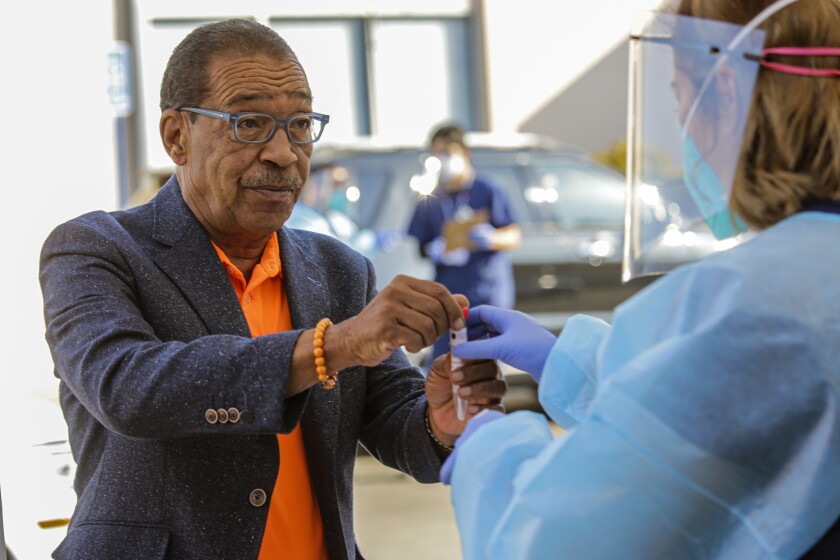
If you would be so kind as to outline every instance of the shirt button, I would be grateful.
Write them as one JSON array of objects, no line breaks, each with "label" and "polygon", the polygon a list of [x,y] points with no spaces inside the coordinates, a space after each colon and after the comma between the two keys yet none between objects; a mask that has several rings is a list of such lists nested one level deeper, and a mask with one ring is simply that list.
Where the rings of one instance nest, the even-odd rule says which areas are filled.
[{"label": "shirt button", "polygon": [[237,423],[240,418],[240,413],[238,409],[234,407],[232,407],[227,410],[228,418],[229,422],[233,423]]},{"label": "shirt button", "polygon": [[258,488],[251,491],[249,498],[251,505],[255,507],[260,507],[264,505],[266,501],[266,494],[264,490]]},{"label": "shirt button", "polygon": [[224,424],[228,422],[228,413],[226,409],[221,408],[217,410],[218,421],[220,424]]},{"label": "shirt button", "polygon": [[208,423],[212,424],[216,424],[218,420],[218,415],[215,409],[208,409],[205,413],[205,418]]},{"label": "shirt button", "polygon": [[246,303],[250,303],[252,299],[251,295],[250,294],[246,294],[245,298],[244,298]]},{"label": "shirt button", "polygon": [[246,424],[250,424],[253,420],[253,415],[252,411],[246,409],[240,412],[240,416],[239,417],[240,421]]}]

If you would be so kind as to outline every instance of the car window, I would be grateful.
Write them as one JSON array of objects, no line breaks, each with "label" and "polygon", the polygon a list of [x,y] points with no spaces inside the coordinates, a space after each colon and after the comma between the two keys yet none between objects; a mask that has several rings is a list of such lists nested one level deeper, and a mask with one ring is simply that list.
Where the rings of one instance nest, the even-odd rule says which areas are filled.
[{"label": "car window", "polygon": [[346,164],[342,162],[333,164],[313,171],[303,196],[305,202],[322,213],[337,211],[343,213],[361,228],[369,227],[377,213],[381,202],[384,198],[388,188],[390,176],[386,169],[370,169],[360,168],[350,163]]},{"label": "car window", "polygon": [[522,192],[525,203],[531,207],[534,213],[542,216],[544,220],[556,222],[562,229],[581,229],[598,228],[621,229],[624,221],[625,203],[625,185],[620,176],[596,166],[570,160],[554,162],[533,162],[530,168],[531,180]]},{"label": "car window", "polygon": [[370,227],[373,220],[377,213],[381,202],[385,197],[390,179],[387,171],[381,170],[355,169],[351,174],[350,186],[346,192],[344,213],[348,216],[360,227]]}]

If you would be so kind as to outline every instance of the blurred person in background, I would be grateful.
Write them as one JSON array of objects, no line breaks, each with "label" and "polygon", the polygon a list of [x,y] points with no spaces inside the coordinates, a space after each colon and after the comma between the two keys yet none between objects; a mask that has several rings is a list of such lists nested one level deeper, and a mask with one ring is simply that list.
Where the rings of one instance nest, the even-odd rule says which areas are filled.
[{"label": "blurred person in background", "polygon": [[[177,170],[152,201],[127,211],[89,213],[55,228],[43,246],[40,264],[47,338],[53,358],[77,473],[75,483],[78,500],[66,538],[55,552],[54,558],[265,558],[350,559],[360,557],[353,530],[352,483],[357,444],[361,442],[376,459],[423,482],[437,482],[440,465],[465,424],[457,419],[445,357],[434,363],[426,380],[407,360],[400,346],[417,352],[450,328],[464,326],[460,306],[467,302],[436,283],[399,276],[377,295],[371,262],[331,237],[284,227],[309,173],[310,155],[330,117],[313,112],[312,96],[304,70],[288,44],[271,29],[251,21],[229,20],[197,27],[173,51],[161,84],[161,138]],[[461,385],[472,385],[470,414],[499,405],[505,390],[493,361],[467,364]]]},{"label": "blurred person in background", "polygon": [[[437,186],[432,194],[419,199],[406,232],[418,240],[421,254],[435,263],[435,280],[454,292],[465,294],[473,305],[488,304],[504,308],[513,308],[515,293],[512,265],[505,252],[517,248],[521,242],[521,229],[514,223],[509,204],[501,190],[486,179],[476,175],[471,163],[462,128],[448,124],[435,130],[430,139],[430,152],[440,163]],[[443,336],[434,343],[433,358],[446,354],[449,346],[449,336]]]},{"label": "blurred person in background", "polygon": [[[463,359],[499,359],[534,375],[545,411],[569,432],[555,439],[544,417],[530,413],[483,413],[471,420],[441,474],[449,481],[465,559],[605,558],[704,558],[840,558],[840,282],[840,3],[834,0],[682,0],[647,19],[643,29],[631,37],[632,67],[631,161],[650,163],[662,158],[662,132],[672,128],[681,138],[683,184],[717,238],[728,239],[749,227],[756,233],[744,242],[663,277],[616,309],[613,325],[581,314],[570,319],[558,339],[523,313],[482,306],[470,311],[470,340],[452,351]],[[631,211],[629,219],[634,228],[643,213]],[[662,107],[668,98],[675,99],[676,112]],[[631,198],[639,186],[635,172],[631,177]]]}]

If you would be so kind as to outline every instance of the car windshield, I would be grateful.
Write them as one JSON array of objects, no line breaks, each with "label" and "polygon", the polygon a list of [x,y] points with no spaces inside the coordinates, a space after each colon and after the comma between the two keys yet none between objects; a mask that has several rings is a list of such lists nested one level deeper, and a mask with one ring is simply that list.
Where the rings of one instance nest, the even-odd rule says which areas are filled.
[{"label": "car windshield", "polygon": [[623,230],[625,206],[625,190],[624,179],[618,174],[584,160],[561,157],[527,157],[523,157],[515,164],[491,158],[483,158],[475,163],[478,172],[504,188],[510,199],[511,206],[518,223],[533,229],[551,230],[600,229]]},{"label": "car windshield", "polygon": [[[622,175],[580,157],[542,151],[512,150],[476,150],[473,159],[477,172],[502,188],[506,195],[516,221],[528,230],[544,232],[602,230],[623,231],[625,204],[625,185]],[[409,187],[413,176],[422,172],[423,153],[395,152],[388,154],[365,154],[337,159],[315,171],[304,194],[305,199],[318,199],[309,203],[321,212],[336,210],[344,213],[360,227],[404,230],[416,203],[417,194]]]},{"label": "car windshield", "polygon": [[624,219],[625,206],[624,183],[621,178],[593,166],[573,162],[536,163],[530,167],[534,181],[524,189],[523,196],[526,202],[541,219],[538,221],[555,221],[565,229],[583,229],[598,228],[621,229]]}]

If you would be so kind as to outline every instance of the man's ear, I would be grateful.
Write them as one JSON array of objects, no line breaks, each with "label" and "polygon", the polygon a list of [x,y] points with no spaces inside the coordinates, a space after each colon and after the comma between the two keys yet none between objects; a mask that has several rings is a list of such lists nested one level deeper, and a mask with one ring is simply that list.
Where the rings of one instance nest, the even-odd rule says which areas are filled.
[{"label": "man's ear", "polygon": [[181,166],[186,164],[189,150],[190,132],[186,120],[187,117],[181,112],[174,109],[167,109],[162,113],[159,126],[162,140],[165,149],[171,159],[176,165]]}]

